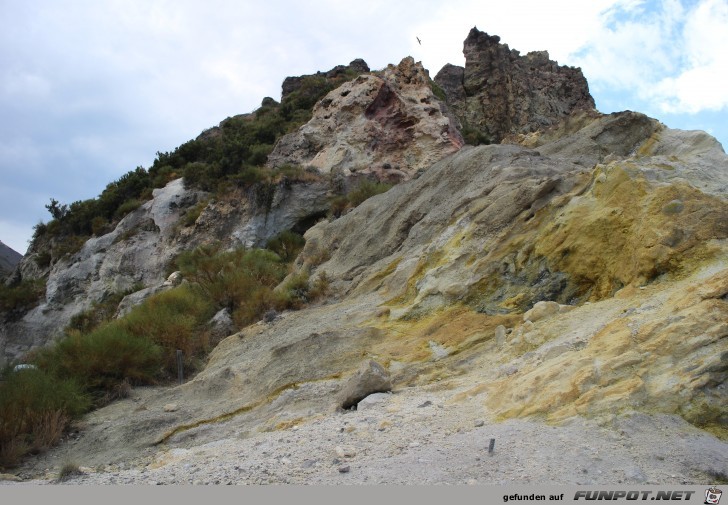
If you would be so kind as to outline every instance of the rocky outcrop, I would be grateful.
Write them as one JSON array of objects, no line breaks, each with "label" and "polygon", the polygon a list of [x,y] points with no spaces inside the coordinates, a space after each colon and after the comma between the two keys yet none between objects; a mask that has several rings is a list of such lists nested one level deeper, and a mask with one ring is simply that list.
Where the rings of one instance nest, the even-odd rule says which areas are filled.
[{"label": "rocky outcrop", "polygon": [[448,104],[460,120],[464,129],[475,130],[484,135],[492,142],[500,142],[506,135],[514,133],[526,133],[545,128],[560,121],[576,110],[594,110],[594,102],[589,92],[587,82],[580,69],[559,65],[550,59],[547,51],[531,52],[522,57],[518,51],[509,49],[508,45],[500,43],[500,36],[491,36],[473,27],[464,43],[464,53],[466,61],[464,68],[448,64],[437,74],[434,80],[445,92]]},{"label": "rocky outcrop", "polygon": [[409,179],[416,171],[424,169],[448,154],[456,152],[464,143],[442,103],[433,95],[428,74],[421,64],[408,57],[401,61],[399,65],[391,65],[381,72],[360,76],[332,91],[315,106],[312,119],[297,131],[281,138],[267,161],[274,167],[289,163],[314,167],[324,173],[338,172],[348,176],[354,173],[375,174],[379,179],[390,180]]},{"label": "rocky outcrop", "polygon": [[[422,386],[450,394],[447,405],[479,405],[497,419],[536,415],[559,421],[579,414],[605,422],[626,411],[679,415],[698,426],[718,430],[727,423],[724,356],[728,349],[728,242],[727,157],[718,144],[701,133],[673,131],[644,116],[630,112],[584,119],[557,138],[542,134],[538,151],[518,144],[468,147],[434,165],[419,177],[372,198],[339,219],[319,223],[306,233],[307,243],[296,264],[316,277],[325,272],[331,283],[329,302],[256,324],[223,340],[210,356],[208,366],[188,384],[145,395],[144,408],[132,417],[119,415],[113,432],[100,420],[74,448],[92,461],[112,461],[119,445],[151,452],[163,442],[166,449],[214,441],[219,428],[249,434],[306,423],[341,408],[341,395],[362,364],[374,360],[388,370],[394,398],[402,388]],[[171,416],[162,409],[171,401],[184,407]],[[596,149],[597,166],[587,164],[584,152]]]},{"label": "rocky outcrop", "polygon": [[286,77],[282,84],[282,100],[292,93],[301,89],[306,79],[312,77],[319,77],[329,80],[333,80],[348,73],[353,73],[358,74],[370,72],[370,68],[363,59],[355,59],[347,65],[338,65],[326,72],[319,71],[314,74]]},{"label": "rocky outcrop", "polygon": [[12,272],[23,256],[0,241],[0,279]]},{"label": "rocky outcrop", "polygon": [[[174,258],[181,252],[207,242],[218,241],[225,247],[264,247],[267,241],[284,230],[295,229],[302,233],[328,209],[328,184],[324,182],[298,183],[283,182],[265,186],[256,185],[246,190],[231,193],[216,201],[208,203],[206,193],[185,189],[182,179],[178,179],[155,191],[152,199],[122,219],[111,233],[89,239],[78,252],[54,264],[46,271],[38,268],[32,253],[18,265],[14,275],[21,278],[47,277],[45,298],[42,303],[18,320],[7,321],[0,326],[0,361],[14,359],[60,335],[73,317],[113,294],[127,293],[117,312],[122,315],[151,295],[172,286],[175,282],[166,278]],[[194,223],[185,225],[182,220],[199,202],[205,206]]]}]

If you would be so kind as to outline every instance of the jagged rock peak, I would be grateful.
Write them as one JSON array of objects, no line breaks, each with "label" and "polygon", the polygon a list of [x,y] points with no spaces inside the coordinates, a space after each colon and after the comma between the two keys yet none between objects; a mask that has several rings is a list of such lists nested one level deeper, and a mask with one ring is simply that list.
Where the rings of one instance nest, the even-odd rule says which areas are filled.
[{"label": "jagged rock peak", "polygon": [[363,74],[330,92],[314,106],[312,119],[297,131],[281,138],[268,159],[269,165],[278,166],[290,163],[311,166],[324,173],[362,174],[373,173],[381,180],[405,180],[419,170],[424,169],[445,156],[458,150],[463,144],[463,140],[443,103],[434,96],[428,73],[420,62],[415,62],[412,57],[406,57],[398,65],[390,65],[381,72]]},{"label": "jagged rock peak", "polygon": [[579,68],[562,66],[550,59],[547,51],[535,51],[522,56],[520,52],[500,42],[500,37],[483,32],[474,27],[465,39],[463,52],[466,60],[465,68],[447,64],[436,76],[435,81],[445,92],[449,104],[462,123],[464,129],[474,129],[488,137],[491,142],[500,142],[504,136],[513,133],[528,133],[555,124],[576,110],[592,110],[596,106],[589,92],[587,81]]}]

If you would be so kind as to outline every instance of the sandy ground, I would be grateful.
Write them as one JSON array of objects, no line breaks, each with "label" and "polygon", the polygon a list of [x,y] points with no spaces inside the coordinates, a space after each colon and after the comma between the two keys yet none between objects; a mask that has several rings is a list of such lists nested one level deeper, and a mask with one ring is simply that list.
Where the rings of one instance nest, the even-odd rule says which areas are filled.
[{"label": "sandy ground", "polygon": [[[291,484],[561,484],[704,484],[725,483],[728,478],[728,444],[674,416],[633,413],[599,421],[574,418],[558,427],[531,420],[510,420],[500,423],[488,422],[481,401],[451,403],[450,399],[462,390],[432,386],[407,388],[390,394],[379,393],[364,400],[358,410],[330,413],[284,429],[251,434],[237,429],[235,418],[218,425],[199,440],[190,439],[173,447],[158,446],[153,454],[118,465],[103,465],[91,468],[78,461],[82,473],[63,481],[69,484],[207,484],[230,485]],[[4,480],[2,484],[31,485],[54,484],[62,461],[46,471],[44,475],[19,482]],[[55,456],[51,453],[45,461],[50,464]],[[491,439],[495,440],[493,451],[489,451]]]}]

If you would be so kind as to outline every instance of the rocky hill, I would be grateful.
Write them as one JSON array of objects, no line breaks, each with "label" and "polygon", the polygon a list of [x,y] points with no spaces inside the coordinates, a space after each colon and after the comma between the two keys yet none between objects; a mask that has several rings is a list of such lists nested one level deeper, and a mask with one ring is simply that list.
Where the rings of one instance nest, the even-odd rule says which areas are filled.
[{"label": "rocky hill", "polygon": [[0,278],[10,273],[20,261],[23,256],[0,241]]},{"label": "rocky hill", "polygon": [[[48,273],[33,273],[27,256],[17,272],[48,276],[45,300],[36,309],[4,325],[5,356],[12,358],[47,339],[76,312],[114,290],[137,288],[139,299],[165,282],[165,264],[179,251],[218,237],[229,247],[258,245],[285,229],[305,229],[306,242],[288,279],[302,273],[328,283],[326,297],[299,310],[274,314],[221,340],[198,375],[178,386],[133,388],[128,397],[85,416],[66,443],[25,463],[19,475],[49,480],[62,461],[74,460],[84,468],[75,483],[205,482],[214,483],[660,483],[702,483],[728,480],[728,390],[728,157],[720,144],[706,133],[674,130],[642,114],[629,111],[606,115],[596,112],[581,72],[549,61],[546,52],[522,56],[475,28],[465,41],[466,68],[445,67],[435,80],[446,94],[440,101],[422,66],[408,59],[379,73],[366,73],[331,91],[314,108],[312,118],[298,130],[280,139],[267,163],[303,163],[346,184],[363,175],[403,181],[339,217],[321,218],[332,179],[278,185],[268,207],[256,206],[254,194],[207,202],[205,194],[173,181],[104,236],[89,240],[75,256],[53,265]],[[192,227],[178,226],[185,209],[206,202]],[[463,144],[466,130],[502,143],[476,146]],[[490,438],[498,439],[495,455],[486,450]]]}]

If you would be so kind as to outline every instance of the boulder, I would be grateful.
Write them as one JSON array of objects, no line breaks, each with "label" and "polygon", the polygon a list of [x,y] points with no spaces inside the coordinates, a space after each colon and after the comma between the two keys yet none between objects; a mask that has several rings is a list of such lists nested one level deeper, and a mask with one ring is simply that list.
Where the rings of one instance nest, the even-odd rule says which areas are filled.
[{"label": "boulder", "polygon": [[344,410],[352,407],[368,396],[374,393],[387,392],[391,390],[392,386],[390,375],[382,365],[370,359],[362,365],[346,383],[339,394],[337,402]]}]

